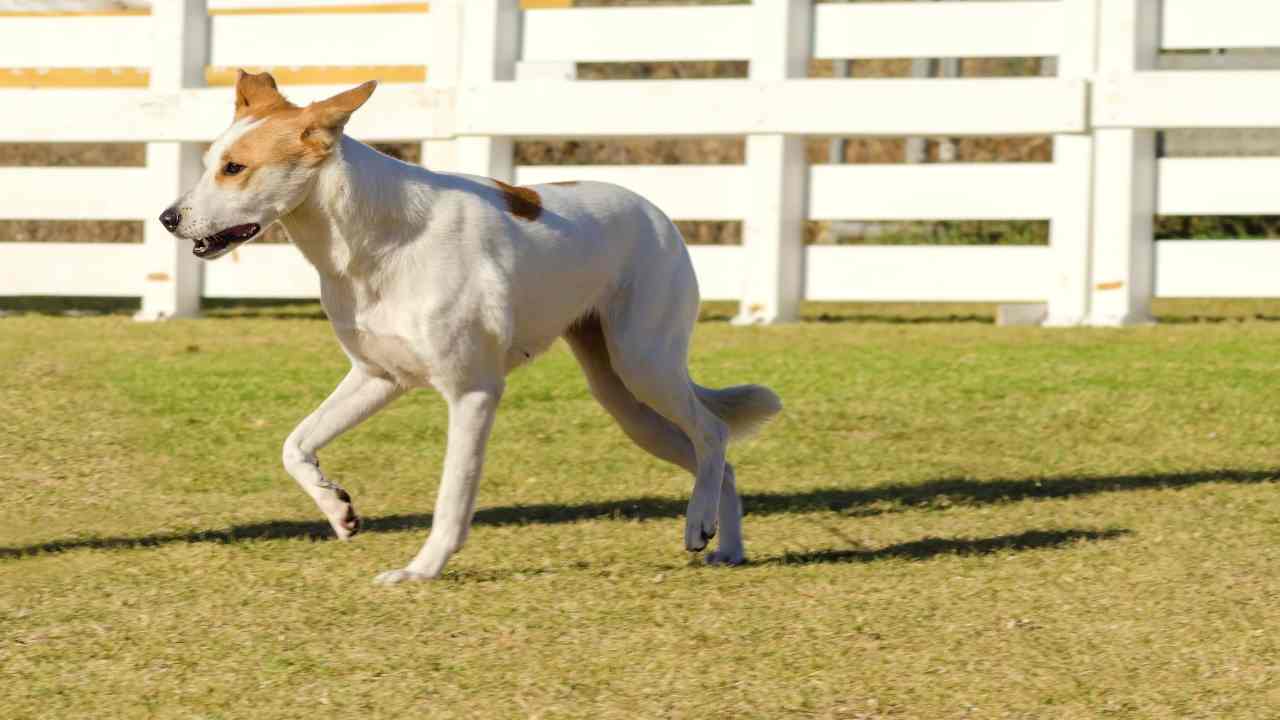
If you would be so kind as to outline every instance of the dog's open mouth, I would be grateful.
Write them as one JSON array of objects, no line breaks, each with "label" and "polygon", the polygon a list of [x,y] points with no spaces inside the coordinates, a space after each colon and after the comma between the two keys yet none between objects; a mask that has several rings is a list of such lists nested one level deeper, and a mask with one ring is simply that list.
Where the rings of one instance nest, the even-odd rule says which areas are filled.
[{"label": "dog's open mouth", "polygon": [[222,255],[254,237],[261,229],[259,224],[249,223],[228,228],[214,235],[199,239],[194,241],[193,254],[204,259],[213,259]]}]

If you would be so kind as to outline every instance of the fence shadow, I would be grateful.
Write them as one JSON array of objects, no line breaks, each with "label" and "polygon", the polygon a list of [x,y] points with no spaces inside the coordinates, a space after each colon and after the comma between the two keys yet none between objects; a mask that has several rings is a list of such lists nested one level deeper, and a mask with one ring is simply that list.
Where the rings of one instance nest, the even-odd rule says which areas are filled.
[{"label": "fence shadow", "polygon": [[[1220,469],[1183,473],[1110,476],[1077,476],[983,481],[965,478],[941,479],[918,484],[894,484],[857,489],[827,488],[791,493],[747,493],[742,496],[746,515],[804,514],[818,512],[837,512],[856,517],[919,509],[991,505],[1031,499],[1059,499],[1147,489],[1176,489],[1211,483],[1250,484],[1280,481],[1280,470],[1240,470]],[[249,540],[294,539],[327,540],[332,534],[325,521],[280,521],[236,525],[223,529],[122,537],[75,538],[15,547],[0,547],[0,559],[85,548],[100,549],[128,549],[180,543],[231,543]],[[484,508],[477,511],[474,522],[480,526],[547,525],[602,519],[637,521],[682,517],[687,505],[683,499],[638,497],[618,500],[576,504],[540,504]],[[409,513],[365,518],[365,532],[393,532],[429,529],[431,513]]]},{"label": "fence shadow", "polygon": [[889,559],[901,559],[919,561],[945,555],[977,556],[1008,552],[1059,548],[1083,541],[1111,540],[1132,534],[1128,529],[1089,530],[1079,529],[1062,529],[1058,530],[1035,530],[986,538],[966,539],[928,537],[914,541],[892,545],[877,549],[831,549],[800,553],[785,553],[781,555],[751,559],[751,564],[814,564],[870,562]]}]

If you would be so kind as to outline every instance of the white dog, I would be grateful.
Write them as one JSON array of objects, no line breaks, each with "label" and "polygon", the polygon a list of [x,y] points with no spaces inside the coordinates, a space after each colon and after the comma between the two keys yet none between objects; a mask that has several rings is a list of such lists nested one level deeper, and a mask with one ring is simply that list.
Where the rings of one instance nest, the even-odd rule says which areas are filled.
[{"label": "white dog", "polygon": [[449,406],[447,452],[431,533],[420,553],[404,568],[379,574],[383,583],[435,578],[467,538],[488,438],[507,374],[564,337],[581,365],[594,395],[641,448],[696,475],[685,529],[685,548],[699,552],[720,527],[721,541],[707,561],[731,565],[744,561],[740,506],[732,468],[725,459],[727,441],[751,430],[781,410],[780,400],[770,389],[751,385],[715,390],[693,384],[685,362],[699,301],[695,276],[683,239],[671,221],[650,202],[618,186],[591,182],[515,187],[491,179],[432,171],[392,159],[342,134],[347,118],[373,94],[373,81],[302,109],[284,99],[271,75],[239,73],[234,121],[205,154],[205,173],[194,187],[163,213],[160,221],[176,236],[194,241],[193,254],[208,261],[222,256],[278,220],[321,278],[321,301],[353,368],[332,394],[290,434],[283,447],[283,466],[318,505],[342,540],[359,531],[360,523],[347,492],[323,475],[315,452],[413,387],[433,386]]}]

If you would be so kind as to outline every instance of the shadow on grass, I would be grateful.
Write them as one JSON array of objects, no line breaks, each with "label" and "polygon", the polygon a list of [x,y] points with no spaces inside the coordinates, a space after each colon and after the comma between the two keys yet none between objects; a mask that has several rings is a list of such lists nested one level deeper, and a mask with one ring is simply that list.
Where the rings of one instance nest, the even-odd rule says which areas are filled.
[{"label": "shadow on grass", "polygon": [[[1053,478],[1001,480],[943,479],[917,484],[895,484],[856,489],[831,488],[789,493],[743,494],[746,515],[801,514],[819,512],[838,512],[857,517],[909,510],[989,505],[1032,499],[1061,499],[1105,493],[1154,489],[1175,489],[1211,483],[1248,484],[1280,481],[1280,471],[1213,470],[1200,472],[1119,476],[1069,476]],[[17,547],[0,547],[0,558],[13,558],[41,553],[81,549],[127,549],[181,543],[231,543],[249,540],[300,539],[327,540],[332,533],[324,521],[272,521],[237,525],[225,529],[159,534],[133,537],[97,537],[75,538]],[[635,521],[683,517],[686,501],[668,498],[642,497],[575,505],[548,504],[486,508],[476,511],[474,523],[481,525],[544,525],[603,519]],[[429,529],[432,520],[429,512],[364,518],[366,532],[392,532]],[[863,550],[837,551],[850,554],[850,560]],[[971,542],[923,540],[909,545],[936,542]],[[995,538],[976,542],[1002,542],[1008,539]],[[892,549],[873,551],[882,555]],[[898,549],[900,557],[909,551]]]},{"label": "shadow on grass", "polygon": [[130,316],[137,312],[141,307],[139,298],[91,297],[16,296],[0,298],[0,313],[27,314],[74,317],[105,315],[119,315]]},{"label": "shadow on grass", "polygon": [[239,319],[243,318],[301,320],[327,320],[328,318],[318,300],[294,299],[205,299],[202,303],[202,316],[209,319]]},{"label": "shadow on grass", "polygon": [[1041,549],[1051,549],[1086,541],[1111,540],[1131,534],[1129,530],[1119,529],[1097,530],[1065,529],[1061,530],[1034,530],[1021,533],[974,539],[930,538],[892,545],[877,549],[859,549],[823,550],[801,553],[786,553],[782,555],[751,560],[751,564],[812,564],[866,562],[891,559],[924,560],[943,555],[974,556]]}]

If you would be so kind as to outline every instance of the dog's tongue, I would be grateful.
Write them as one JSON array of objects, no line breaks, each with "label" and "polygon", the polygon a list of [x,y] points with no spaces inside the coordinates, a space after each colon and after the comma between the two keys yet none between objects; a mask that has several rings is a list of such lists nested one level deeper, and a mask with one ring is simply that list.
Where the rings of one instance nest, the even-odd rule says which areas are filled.
[{"label": "dog's tongue", "polygon": [[243,239],[251,236],[258,231],[258,225],[251,223],[230,228],[221,234],[225,236],[236,239]]}]

